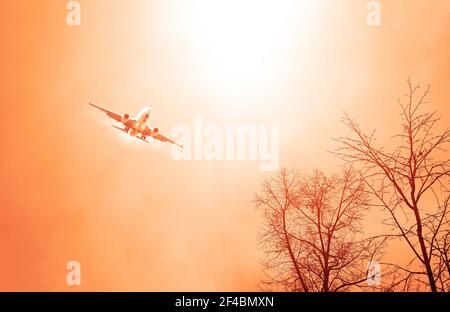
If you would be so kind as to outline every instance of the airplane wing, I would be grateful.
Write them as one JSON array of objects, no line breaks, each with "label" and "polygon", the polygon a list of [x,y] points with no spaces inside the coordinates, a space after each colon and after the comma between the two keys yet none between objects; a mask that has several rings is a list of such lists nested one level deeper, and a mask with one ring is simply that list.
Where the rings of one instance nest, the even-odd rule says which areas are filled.
[{"label": "airplane wing", "polygon": [[181,148],[183,148],[183,146],[168,138],[158,133],[154,136],[152,136],[153,139],[158,140],[164,143],[166,142],[169,143],[173,144]]},{"label": "airplane wing", "polygon": [[173,144],[181,148],[183,148],[183,146],[168,138],[161,134],[159,132],[155,134],[153,130],[151,128],[147,127],[146,128],[143,133],[144,133],[145,136],[149,136],[156,140],[159,140],[160,142]]},{"label": "airplane wing", "polygon": [[128,133],[126,129],[119,127],[115,125],[112,125],[113,127],[123,132]]},{"label": "airplane wing", "polygon": [[121,115],[116,113],[103,108],[98,106],[91,103],[88,104],[106,113],[108,117],[109,117],[117,121],[117,122],[121,122],[122,121],[122,117]]}]

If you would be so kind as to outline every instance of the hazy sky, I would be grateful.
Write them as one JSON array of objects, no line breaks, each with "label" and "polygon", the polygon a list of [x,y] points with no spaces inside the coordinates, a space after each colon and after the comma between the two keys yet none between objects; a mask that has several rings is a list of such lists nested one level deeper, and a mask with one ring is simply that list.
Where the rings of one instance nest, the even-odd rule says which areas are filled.
[{"label": "hazy sky", "polygon": [[[259,163],[254,161],[174,161],[168,145],[135,143],[110,126],[112,122],[86,104],[90,101],[116,111],[135,115],[145,104],[153,107],[154,125],[167,134],[177,124],[191,125],[197,115],[210,124],[278,125],[280,130],[280,166],[295,167],[306,173],[317,167],[332,173],[341,163],[327,152],[335,147],[331,137],[348,134],[338,120],[346,110],[367,129],[377,128],[381,139],[398,129],[396,98],[405,95],[407,76],[423,85],[432,84],[429,108],[443,115],[442,125],[449,124],[450,40],[450,4],[447,0],[381,1],[382,17],[380,27],[369,27],[366,22],[366,0],[336,1],[191,1],[97,0],[81,1],[81,26],[66,25],[66,0],[21,0],[0,2],[0,92],[2,107],[0,173],[0,290],[94,290],[179,291],[186,290],[225,291],[256,290],[261,277],[260,248],[256,243],[261,220],[251,201],[262,181],[274,173],[259,171]],[[82,286],[74,289],[65,285],[66,263],[72,259],[81,262]]]}]

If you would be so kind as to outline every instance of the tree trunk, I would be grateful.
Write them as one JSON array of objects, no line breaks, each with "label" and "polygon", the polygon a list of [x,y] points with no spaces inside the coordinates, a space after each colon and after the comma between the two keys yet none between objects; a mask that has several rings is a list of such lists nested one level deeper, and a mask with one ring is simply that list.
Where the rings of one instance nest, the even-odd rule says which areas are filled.
[{"label": "tree trunk", "polygon": [[427,251],[424,240],[422,230],[421,218],[417,207],[414,207],[414,212],[417,224],[417,234],[421,250],[426,271],[429,281],[430,287],[432,292],[437,292],[437,289],[433,273],[431,266],[430,260],[428,256]]},{"label": "tree trunk", "polygon": [[328,268],[325,268],[324,277],[323,288],[323,292],[327,292],[331,291],[329,289],[329,272]]},{"label": "tree trunk", "polygon": [[283,229],[286,242],[287,249],[296,273],[298,277],[304,292],[308,292],[308,288],[304,280],[300,270],[298,266],[297,261],[294,254],[290,243],[289,236],[286,225],[286,213],[284,210],[283,215]]}]

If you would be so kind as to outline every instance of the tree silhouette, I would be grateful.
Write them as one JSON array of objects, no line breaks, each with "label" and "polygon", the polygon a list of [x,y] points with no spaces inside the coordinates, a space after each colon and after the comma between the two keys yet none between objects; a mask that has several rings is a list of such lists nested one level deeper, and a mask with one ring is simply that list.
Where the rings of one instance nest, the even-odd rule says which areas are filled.
[{"label": "tree silhouette", "polygon": [[329,177],[317,170],[310,176],[301,176],[296,172],[283,169],[274,177],[263,183],[262,189],[255,199],[256,205],[264,212],[265,224],[260,240],[266,253],[263,263],[268,278],[262,284],[270,290],[307,291],[347,291],[355,287],[367,288],[368,263],[378,257],[386,239],[382,238],[361,238],[361,222],[364,213],[369,206],[368,196],[365,190],[365,184],[352,169],[345,169],[342,174]]},{"label": "tree silhouette", "polygon": [[358,124],[346,114],[342,121],[351,132],[351,136],[337,139],[340,144],[336,154],[349,163],[359,163],[364,174],[360,177],[367,184],[367,189],[377,200],[377,205],[389,214],[384,222],[392,228],[394,234],[388,236],[400,238],[408,245],[415,257],[406,265],[386,264],[393,266],[398,271],[390,286],[392,290],[399,286],[406,290],[410,289],[421,290],[425,287],[433,291],[448,291],[450,271],[448,254],[450,242],[448,205],[449,201],[449,155],[446,149],[450,140],[450,132],[449,128],[435,133],[439,119],[434,112],[423,112],[423,107],[430,89],[429,85],[424,91],[419,85],[413,86],[408,78],[408,90],[405,103],[398,100],[401,111],[401,131],[392,138],[394,148],[389,151],[376,143],[374,132],[369,135],[365,134]]}]

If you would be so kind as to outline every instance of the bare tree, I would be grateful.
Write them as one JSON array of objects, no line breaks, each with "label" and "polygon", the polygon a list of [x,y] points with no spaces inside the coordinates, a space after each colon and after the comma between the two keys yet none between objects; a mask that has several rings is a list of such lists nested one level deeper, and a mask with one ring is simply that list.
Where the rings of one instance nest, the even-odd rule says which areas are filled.
[{"label": "bare tree", "polygon": [[400,238],[408,245],[414,257],[407,265],[397,266],[398,272],[403,272],[403,277],[392,283],[392,288],[403,283],[403,290],[413,289],[420,290],[425,287],[434,292],[449,290],[449,217],[448,213],[449,193],[449,155],[446,149],[450,140],[450,132],[449,128],[436,132],[439,117],[436,117],[436,112],[422,112],[430,87],[422,89],[418,85],[414,87],[408,78],[408,91],[405,104],[399,98],[398,103],[401,109],[401,131],[392,138],[390,151],[376,144],[375,131],[368,135],[363,132],[358,124],[346,114],[342,121],[351,130],[352,136],[336,139],[341,144],[336,153],[344,160],[353,163],[359,163],[364,174],[362,178],[365,182],[370,193],[378,200],[376,204],[389,214],[385,221],[394,232],[393,236]]},{"label": "bare tree", "polygon": [[260,239],[266,253],[263,263],[268,277],[263,284],[269,289],[293,291],[320,291],[324,292],[339,291],[347,291],[355,287],[367,288],[368,263],[379,255],[385,239],[371,238],[361,239],[361,222],[364,212],[369,206],[364,182],[360,180],[352,169],[344,170],[342,175],[328,177],[319,171],[315,171],[312,176],[300,176],[297,172],[284,169],[276,176],[265,182],[261,192],[256,195],[256,206],[263,210],[266,223]]}]

